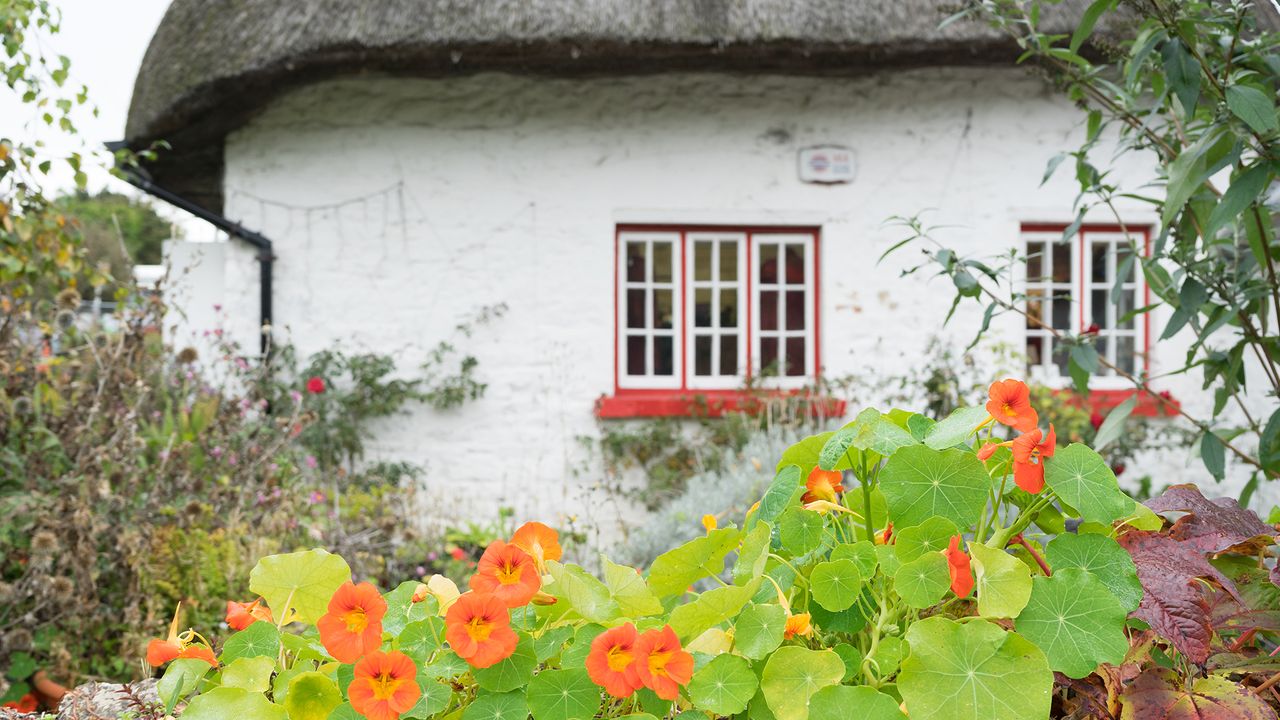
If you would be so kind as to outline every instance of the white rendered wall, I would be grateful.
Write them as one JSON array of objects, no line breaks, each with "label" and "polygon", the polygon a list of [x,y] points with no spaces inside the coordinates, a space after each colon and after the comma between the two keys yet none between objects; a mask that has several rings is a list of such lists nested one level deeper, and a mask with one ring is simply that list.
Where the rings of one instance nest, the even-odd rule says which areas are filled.
[{"label": "white rendered wall", "polygon": [[[304,354],[334,345],[398,353],[403,369],[412,370],[431,347],[482,306],[507,303],[507,315],[458,345],[479,358],[479,374],[490,384],[486,398],[445,414],[426,409],[384,424],[372,449],[375,456],[423,463],[438,513],[488,515],[498,503],[556,522],[610,518],[589,489],[598,479],[575,438],[599,433],[592,402],[614,388],[614,227],[620,221],[822,224],[822,357],[828,377],[859,373],[901,374],[902,367],[920,363],[929,337],[941,333],[966,343],[980,321],[977,306],[965,305],[944,331],[939,327],[953,295],[948,281],[898,275],[917,256],[904,252],[877,266],[876,257],[903,232],[884,225],[886,218],[929,210],[929,221],[955,226],[937,235],[961,251],[995,254],[1017,243],[1019,222],[1070,221],[1075,188],[1067,166],[1043,189],[1039,183],[1048,158],[1075,145],[1083,131],[1077,109],[1019,70],[924,70],[851,79],[691,75],[561,81],[490,75],[436,81],[362,77],[310,86],[281,99],[227,142],[225,178],[226,214],[274,239],[276,332],[288,332]],[[227,311],[247,348],[256,346],[257,268],[248,249],[236,248],[227,259]],[[859,174],[849,185],[819,186],[798,182],[796,150],[827,142],[853,147]],[[1182,479],[1205,481],[1197,456],[1157,458],[1156,484]],[[1194,377],[1161,382],[1191,408],[1207,409]],[[996,331],[1021,348],[1020,317],[996,321]],[[1160,347],[1152,370],[1177,366],[1182,349]],[[1133,157],[1125,178],[1142,178],[1146,164]],[[1156,317],[1153,339],[1166,322]]]}]

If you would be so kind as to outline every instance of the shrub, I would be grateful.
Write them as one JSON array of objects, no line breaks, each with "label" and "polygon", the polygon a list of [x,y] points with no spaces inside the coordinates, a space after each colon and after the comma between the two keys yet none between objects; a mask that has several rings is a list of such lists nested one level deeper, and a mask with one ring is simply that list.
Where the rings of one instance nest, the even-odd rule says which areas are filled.
[{"label": "shrub", "polygon": [[705,534],[656,557],[645,573],[602,559],[602,578],[562,560],[555,532],[533,522],[487,547],[465,595],[443,578],[401,583],[384,594],[353,579],[345,561],[320,549],[262,558],[249,576],[254,602],[230,607],[227,622],[241,629],[218,645],[177,624],[149,647],[152,664],[169,663],[159,684],[162,700],[191,720],[247,715],[259,718],[572,718],[745,717],[793,720],[844,717],[1016,720],[1040,717],[1155,717],[1160,707],[1217,707],[1233,717],[1276,717],[1263,685],[1276,670],[1265,654],[1277,638],[1272,618],[1280,603],[1266,558],[1277,532],[1231,500],[1208,501],[1191,485],[1175,487],[1144,506],[1123,493],[1105,460],[1081,442],[1058,448],[1053,427],[1041,428],[1026,385],[1007,379],[991,386],[988,405],[960,408],[940,421],[909,412],[866,410],[839,430],[805,438],[783,452],[773,480],[739,526],[707,520]]}]

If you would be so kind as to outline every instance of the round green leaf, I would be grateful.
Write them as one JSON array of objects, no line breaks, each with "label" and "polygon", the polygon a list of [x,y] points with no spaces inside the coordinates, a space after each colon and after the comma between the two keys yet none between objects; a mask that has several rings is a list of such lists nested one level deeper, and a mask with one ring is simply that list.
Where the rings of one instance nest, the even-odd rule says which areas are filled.
[{"label": "round green leaf", "polygon": [[950,575],[945,557],[938,551],[921,556],[901,566],[894,577],[894,589],[904,602],[913,607],[919,609],[930,607],[940,601],[950,587]]},{"label": "round green leaf", "polygon": [[758,679],[745,659],[735,655],[721,654],[701,669],[694,673],[688,687],[688,693],[696,707],[718,715],[732,715],[744,711],[758,689]]},{"label": "round green leaf", "polygon": [[590,651],[590,646],[595,637],[604,632],[606,628],[602,625],[591,623],[577,628],[573,642],[561,652],[561,667],[582,667]]},{"label": "round green leaf", "polygon": [[933,720],[1022,720],[1048,717],[1054,676],[1043,653],[1029,641],[988,621],[976,620],[961,624],[940,616],[933,616],[913,623],[905,634],[912,653],[902,664],[896,683],[911,717]]},{"label": "round green leaf", "polygon": [[987,504],[990,480],[984,467],[973,453],[952,449],[940,451],[920,445],[902,448],[892,455],[880,473],[880,487],[888,504],[890,519],[898,526],[917,526],[934,516],[946,518],[961,528],[967,528],[977,520]]},{"label": "round green leaf", "polygon": [[1064,501],[1076,510],[1084,520],[1108,524],[1131,513],[1135,502],[1121,491],[1114,473],[1106,462],[1097,452],[1080,443],[1074,443],[1057,451],[1053,457],[1044,460],[1046,484]]},{"label": "round green leaf", "polygon": [[857,565],[851,560],[836,560],[820,563],[814,568],[810,576],[810,588],[816,601],[829,611],[837,612],[847,609],[855,602],[862,587],[863,579]]},{"label": "round green leaf", "polygon": [[249,718],[256,720],[286,720],[286,713],[284,708],[269,701],[263,694],[239,688],[219,687],[194,697],[180,716],[185,720],[245,720]]},{"label": "round green leaf", "polygon": [[324,674],[312,671],[299,674],[290,682],[284,704],[290,720],[326,720],[334,709],[343,702],[342,695],[334,682]]},{"label": "round green leaf", "polygon": [[171,712],[178,702],[196,690],[204,676],[211,670],[209,663],[199,659],[189,658],[174,660],[165,670],[156,687],[158,696],[165,705],[167,711]]},{"label": "round green leaf", "polygon": [[874,652],[870,656],[877,673],[881,678],[893,675],[897,670],[902,660],[908,655],[909,647],[901,637],[887,636],[882,637]]},{"label": "round green leaf", "polygon": [[360,715],[351,707],[349,703],[344,702],[335,708],[328,717],[328,720],[364,720],[364,716]]},{"label": "round green leaf", "polygon": [[850,687],[846,686],[833,686],[820,689],[809,701],[809,712],[813,718],[858,718],[858,720],[906,720],[897,703],[893,698],[867,686]]},{"label": "round green leaf", "polygon": [[775,651],[764,666],[761,681],[761,691],[768,706],[777,720],[805,720],[809,717],[808,702],[811,696],[824,687],[838,684],[844,676],[845,668],[844,663],[836,653],[830,650],[817,651],[797,646],[785,646]]},{"label": "round green leaf", "polygon": [[439,713],[447,707],[451,698],[452,690],[451,686],[428,678],[419,677],[419,683],[422,693],[416,705],[401,716],[407,720],[426,720]]},{"label": "round green leaf", "polygon": [[842,683],[849,683],[861,675],[861,666],[863,658],[862,652],[857,648],[850,644],[846,643],[841,643],[836,645],[833,649],[841,659],[845,666],[845,673],[842,679]]},{"label": "round green leaf", "polygon": [[783,547],[795,557],[802,556],[816,549],[821,545],[825,529],[823,515],[797,506],[790,508],[779,517],[779,525],[780,537]]},{"label": "round green leaf", "polygon": [[860,540],[854,543],[841,544],[832,549],[829,560],[851,560],[857,565],[861,577],[865,580],[872,578],[878,563],[875,546],[870,540]]},{"label": "round green leaf", "polygon": [[1054,573],[1052,577],[1035,577],[1029,602],[1015,621],[1015,629],[1044,651],[1052,669],[1074,678],[1082,678],[1090,674],[1101,663],[1121,663],[1129,647],[1123,630],[1127,612],[1107,587],[1091,573],[1077,568],[1067,568]]},{"label": "round green leaf", "polygon": [[444,636],[445,628],[443,619],[436,617],[431,617],[421,621],[410,623],[404,627],[397,640],[397,646],[399,650],[413,659],[420,664],[427,662],[431,654],[442,646],[441,640]]},{"label": "round green leaf", "polygon": [[972,558],[976,584],[979,614],[986,617],[1012,618],[1017,616],[1026,605],[1032,590],[1031,571],[1020,559],[1002,550],[993,548],[977,543],[970,543],[969,548]]},{"label": "round green leaf", "polygon": [[946,550],[951,538],[961,533],[956,524],[945,518],[936,516],[928,518],[921,524],[896,530],[894,546],[898,559],[903,563],[908,563],[928,553]]},{"label": "round green leaf", "polygon": [[404,581],[394,589],[383,595],[388,607],[382,621],[384,631],[397,636],[408,624],[421,621],[436,613],[439,604],[434,596],[428,596],[425,600],[415,603],[412,598],[420,582],[417,581]]},{"label": "round green leaf", "polygon": [[527,720],[529,713],[528,706],[524,693],[520,692],[510,692],[498,694],[481,694],[467,707],[462,716],[462,720]]},{"label": "round green leaf", "polygon": [[1051,567],[1056,571],[1073,567],[1085,570],[1097,577],[1120,602],[1122,607],[1130,612],[1138,608],[1143,596],[1143,588],[1137,577],[1136,567],[1129,553],[1114,540],[1105,535],[1087,534],[1062,534],[1051,541],[1046,549],[1046,557]]},{"label": "round green leaf", "polygon": [[901,562],[898,558],[895,550],[892,545],[880,545],[875,547],[878,563],[882,571],[886,577],[893,577],[901,566]]},{"label": "round green leaf", "polygon": [[296,612],[296,620],[313,625],[327,610],[328,602],[339,586],[351,579],[351,571],[344,559],[318,548],[306,551],[262,557],[250,572],[250,591],[263,597],[277,618],[285,618],[286,607]]},{"label": "round green leaf", "polygon": [[762,521],[773,522],[802,495],[805,481],[801,473],[801,468],[795,465],[779,466],[775,477],[760,502],[759,517]]},{"label": "round green leaf", "polygon": [[238,659],[222,668],[221,686],[239,688],[255,692],[264,692],[269,689],[271,677],[275,669],[275,658],[259,657]]},{"label": "round green leaf", "polygon": [[526,633],[520,633],[518,644],[512,655],[489,667],[473,670],[478,686],[493,693],[503,693],[525,686],[531,678],[538,663],[532,639]]},{"label": "round green leaf", "polygon": [[602,692],[591,680],[586,670],[554,670],[544,671],[535,676],[528,686],[527,697],[530,712],[535,720],[593,720],[600,706]]},{"label": "round green leaf", "polygon": [[779,647],[783,640],[786,620],[786,613],[781,606],[774,604],[752,604],[742,611],[736,619],[734,637],[735,649],[747,658],[754,660],[762,659]]},{"label": "round green leaf", "polygon": [[220,660],[224,664],[228,664],[240,658],[255,657],[261,656],[274,658],[278,656],[281,642],[281,635],[276,626],[269,622],[259,621],[228,637],[223,647]]}]

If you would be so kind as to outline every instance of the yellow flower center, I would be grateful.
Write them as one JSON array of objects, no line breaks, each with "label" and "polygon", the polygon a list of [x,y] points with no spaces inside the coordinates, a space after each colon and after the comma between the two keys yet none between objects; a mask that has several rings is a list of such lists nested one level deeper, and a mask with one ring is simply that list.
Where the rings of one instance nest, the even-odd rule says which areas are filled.
[{"label": "yellow flower center", "polygon": [[523,568],[519,565],[506,560],[496,571],[496,576],[500,584],[505,585],[510,585],[519,583],[521,578]]},{"label": "yellow flower center", "polygon": [[363,608],[356,608],[344,614],[342,618],[349,632],[354,633],[362,633],[368,625],[368,618]]},{"label": "yellow flower center", "polygon": [[608,652],[606,656],[608,667],[615,672],[621,672],[627,668],[632,662],[633,658],[633,654],[625,648],[621,646],[613,646]]},{"label": "yellow flower center", "polygon": [[390,699],[396,691],[403,683],[403,679],[394,677],[386,673],[382,673],[376,677],[371,679],[372,688],[375,699],[381,701]]},{"label": "yellow flower center", "polygon": [[466,624],[465,628],[468,635],[474,642],[485,642],[489,637],[493,630],[493,624],[485,618],[480,616],[472,617]]},{"label": "yellow flower center", "polygon": [[1004,414],[1011,417],[1017,415],[1017,410],[1009,402],[1005,402],[1002,407]]},{"label": "yellow flower center", "polygon": [[648,663],[650,674],[661,677],[667,677],[667,672],[665,667],[670,658],[672,653],[668,652],[656,652],[649,655],[648,659]]}]

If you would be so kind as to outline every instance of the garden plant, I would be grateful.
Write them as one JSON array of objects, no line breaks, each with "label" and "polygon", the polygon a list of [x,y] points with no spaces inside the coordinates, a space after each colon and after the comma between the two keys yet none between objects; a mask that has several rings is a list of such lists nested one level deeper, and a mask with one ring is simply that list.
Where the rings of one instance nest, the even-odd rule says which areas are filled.
[{"label": "garden plant", "polygon": [[[1108,463],[1083,443],[1058,447],[1053,426],[1041,426],[1026,384],[1009,378],[992,383],[986,405],[960,408],[938,421],[913,412],[865,410],[841,429],[807,438],[785,451],[765,496],[736,525],[705,518],[706,534],[658,556],[644,572],[600,558],[601,577],[563,560],[556,532],[534,521],[488,546],[466,588],[439,577],[382,588],[355,582],[343,558],[318,549],[264,557],[249,574],[252,597],[227,601],[226,638],[181,628],[182,608],[148,648],[147,661],[163,668],[156,717],[176,711],[189,720],[241,718],[393,720],[399,718],[586,720],[593,718],[902,718],[1016,720],[1035,718],[1276,718],[1280,664],[1272,658],[1280,600],[1273,560],[1276,530],[1232,500],[1208,500],[1192,485],[1176,486],[1144,505],[1123,494]],[[1124,429],[1110,420],[1098,430],[1098,442]]]}]

